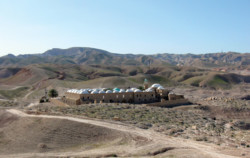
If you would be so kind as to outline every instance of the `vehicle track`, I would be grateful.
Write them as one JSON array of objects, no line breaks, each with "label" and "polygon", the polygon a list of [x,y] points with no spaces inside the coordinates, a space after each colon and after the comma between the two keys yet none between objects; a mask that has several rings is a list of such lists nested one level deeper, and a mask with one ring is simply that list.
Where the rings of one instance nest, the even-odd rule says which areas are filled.
[{"label": "vehicle track", "polygon": [[[119,124],[105,121],[89,119],[78,118],[66,116],[39,115],[35,115],[27,114],[19,110],[13,109],[9,109],[6,111],[21,117],[28,117],[45,118],[58,119],[62,119],[84,123],[90,124],[111,129],[117,130],[128,133],[134,136],[135,145],[136,143],[136,136],[142,137],[146,139],[145,144],[138,146],[132,148],[128,146],[123,146],[123,149],[116,149],[119,154],[119,156],[123,156],[136,155],[143,157],[149,157],[153,155],[143,153],[142,151],[149,151],[158,147],[159,152],[155,150],[155,153],[161,154],[161,151],[168,152],[165,148],[170,147],[171,150],[177,149],[182,150],[191,150],[197,152],[205,157],[218,158],[235,158],[238,156],[232,156],[225,152],[219,147],[215,145],[206,143],[198,142],[193,141],[180,138],[176,138],[172,137],[156,132],[152,130],[146,130],[127,125]],[[108,148],[94,149],[86,151],[74,152],[69,152],[57,153],[53,152],[43,153],[35,153],[35,157],[46,157],[53,156],[51,157],[70,156],[87,156],[91,157],[91,154],[101,153],[99,154],[109,153],[114,150],[114,147],[106,147]],[[34,156],[34,153],[24,153],[26,154],[8,155],[3,155],[1,156],[14,157],[30,157]]]}]

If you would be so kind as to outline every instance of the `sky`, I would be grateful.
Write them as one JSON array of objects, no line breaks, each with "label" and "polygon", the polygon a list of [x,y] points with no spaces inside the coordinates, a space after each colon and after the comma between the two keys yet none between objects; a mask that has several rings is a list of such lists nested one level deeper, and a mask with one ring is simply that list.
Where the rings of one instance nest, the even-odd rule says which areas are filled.
[{"label": "sky", "polygon": [[178,54],[191,53],[197,54],[233,51],[245,53],[250,51],[250,0],[0,0],[0,56],[11,53],[16,55],[21,54],[28,54],[41,53],[53,48],[88,47],[103,49],[115,53],[151,54],[160,53],[174,53]]}]

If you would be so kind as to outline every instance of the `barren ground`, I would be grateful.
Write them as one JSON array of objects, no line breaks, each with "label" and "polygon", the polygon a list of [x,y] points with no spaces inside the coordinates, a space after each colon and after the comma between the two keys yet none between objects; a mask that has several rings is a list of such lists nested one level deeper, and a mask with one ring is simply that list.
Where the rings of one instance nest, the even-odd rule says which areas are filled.
[{"label": "barren ground", "polygon": [[149,130],[142,129],[116,122],[82,118],[77,118],[66,116],[36,115],[27,114],[15,109],[10,109],[6,111],[2,110],[0,114],[1,119],[0,124],[0,147],[1,153],[0,157],[63,157],[67,156],[88,157],[110,157],[114,156],[125,157],[152,157],[201,157],[206,158],[215,157],[230,158],[243,156],[244,157],[248,157],[250,153],[245,149],[225,148],[211,144],[178,138],[174,138],[149,129]]}]

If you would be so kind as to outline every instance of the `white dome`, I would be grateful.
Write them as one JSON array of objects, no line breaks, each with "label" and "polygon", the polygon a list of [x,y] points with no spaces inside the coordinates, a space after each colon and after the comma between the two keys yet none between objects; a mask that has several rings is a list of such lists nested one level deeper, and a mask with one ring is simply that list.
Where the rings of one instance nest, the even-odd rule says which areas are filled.
[{"label": "white dome", "polygon": [[138,88],[129,88],[133,91],[137,89]]},{"label": "white dome", "polygon": [[157,84],[154,84],[150,87],[153,88],[157,88],[161,86],[162,85],[155,83]]},{"label": "white dome", "polygon": [[93,89],[93,91],[95,91],[99,92],[101,90],[99,89]]},{"label": "white dome", "polygon": [[98,91],[95,90],[90,93],[92,94],[98,94]]},{"label": "white dome", "polygon": [[152,92],[154,91],[150,88],[149,88],[144,91],[148,92]]},{"label": "white dome", "polygon": [[112,93],[112,91],[111,90],[107,90],[106,93]]},{"label": "white dome", "polygon": [[121,90],[118,92],[122,93],[126,91],[124,89],[119,89]]},{"label": "white dome", "polygon": [[83,92],[81,90],[76,90],[78,91],[75,93],[80,94]]},{"label": "white dome", "polygon": [[90,93],[86,90],[85,90],[80,93],[82,94],[88,94]]},{"label": "white dome", "polygon": [[102,93],[105,93],[105,91],[99,91],[100,95]]},{"label": "white dome", "polygon": [[126,92],[134,92],[130,89],[127,89]]},{"label": "white dome", "polygon": [[160,86],[156,89],[160,89],[163,90],[165,88],[161,86]]},{"label": "white dome", "polygon": [[141,90],[137,89],[133,92],[143,92]]}]

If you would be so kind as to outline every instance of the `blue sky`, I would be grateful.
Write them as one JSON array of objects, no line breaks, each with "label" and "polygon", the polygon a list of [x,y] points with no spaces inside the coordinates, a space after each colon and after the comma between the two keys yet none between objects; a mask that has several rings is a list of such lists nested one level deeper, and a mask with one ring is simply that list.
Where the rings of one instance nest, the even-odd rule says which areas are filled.
[{"label": "blue sky", "polygon": [[66,48],[78,46],[99,48],[116,53],[152,54],[157,53],[209,53],[225,51],[250,52],[250,0],[0,0],[0,56],[10,53],[16,54],[41,53],[52,48]]}]

